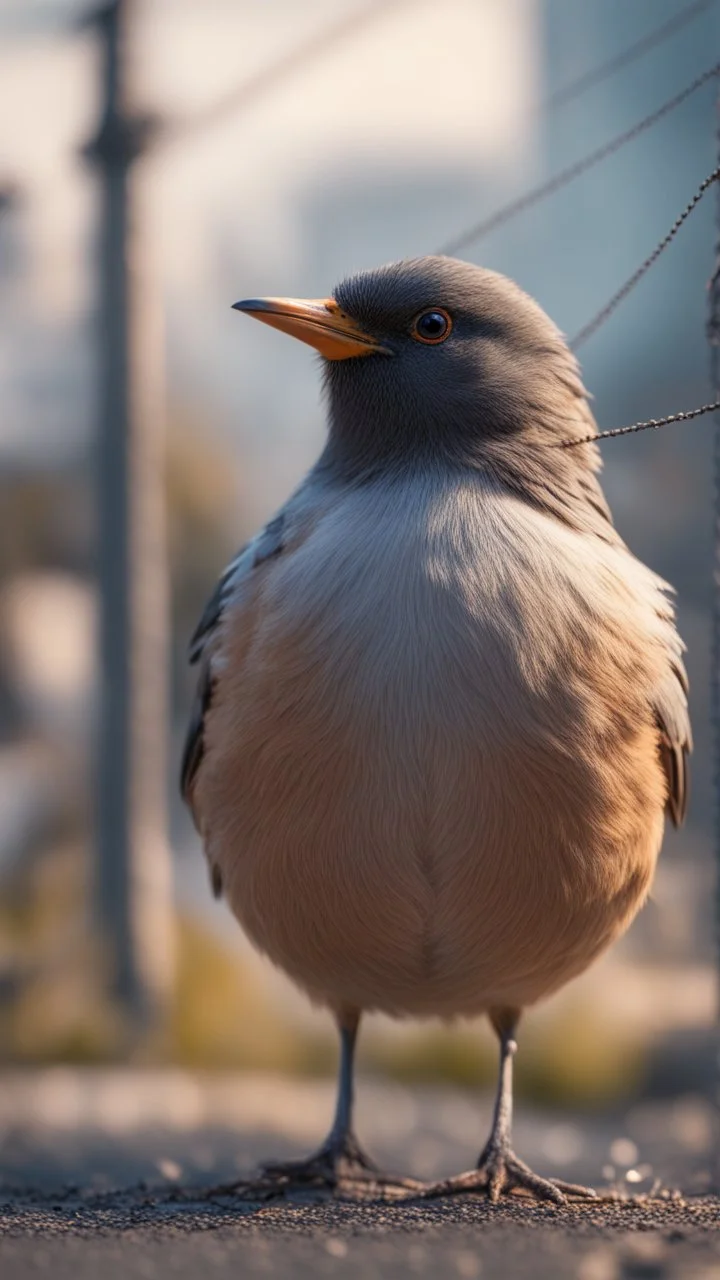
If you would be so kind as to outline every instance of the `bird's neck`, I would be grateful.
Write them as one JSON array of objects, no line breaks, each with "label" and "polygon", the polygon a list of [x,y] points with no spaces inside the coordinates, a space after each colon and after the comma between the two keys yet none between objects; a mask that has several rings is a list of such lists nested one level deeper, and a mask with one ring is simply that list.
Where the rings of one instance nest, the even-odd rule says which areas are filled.
[{"label": "bird's neck", "polygon": [[331,421],[327,442],[316,469],[334,483],[360,485],[381,481],[405,481],[414,477],[420,481],[439,480],[449,488],[481,475],[493,490],[507,493],[571,528],[615,543],[620,541],[597,476],[593,446],[583,446],[571,451],[558,450],[556,441],[529,431],[525,438],[477,440],[465,443],[455,435],[451,443],[439,441],[436,434],[423,436],[414,423],[412,436],[400,433],[369,429],[365,420],[356,431],[348,430],[348,420],[343,418],[341,429]]}]

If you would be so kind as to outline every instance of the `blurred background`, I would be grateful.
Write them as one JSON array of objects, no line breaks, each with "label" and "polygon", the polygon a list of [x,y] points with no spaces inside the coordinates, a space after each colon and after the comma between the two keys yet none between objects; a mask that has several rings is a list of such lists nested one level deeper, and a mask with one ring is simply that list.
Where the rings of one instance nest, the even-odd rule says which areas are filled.
[{"label": "blurred background", "polygon": [[[649,114],[711,66],[720,46],[720,4],[666,0],[422,0],[142,0],[97,10],[86,0],[0,0],[0,1063],[0,1131],[32,1113],[73,1125],[94,1106],[186,1116],[200,1105],[190,1071],[331,1074],[336,1046],[328,1021],[250,950],[224,907],[212,902],[198,840],[177,795],[176,772],[194,682],[185,662],[186,640],[223,564],[280,502],[318,453],[324,436],[317,370],[310,352],[231,312],[236,297],[266,294],[324,296],[344,274],[395,258],[432,251]],[[625,941],[583,978],[527,1019],[518,1067],[520,1090],[536,1104],[607,1108],[669,1095],[683,1100],[676,1135],[698,1152],[708,1141],[715,999],[713,809],[709,708],[712,557],[712,420],[707,419],[603,445],[606,489],[620,530],[636,553],[676,586],[690,674],[696,748],[689,824],[667,838],[653,897]],[[648,131],[568,187],[463,248],[462,255],[515,277],[572,336],[651,251],[716,162],[715,80],[708,82]],[[671,413],[710,400],[705,293],[716,250],[712,192],[651,273],[581,354],[601,428]],[[482,1027],[393,1026],[371,1018],[361,1048],[366,1073],[412,1083],[488,1084],[494,1073],[494,1044]],[[75,1069],[133,1063],[135,1093],[116,1087],[102,1103]],[[672,28],[610,76],[576,82],[667,24]],[[273,1090],[255,1110],[291,1123]],[[154,1069],[166,1071],[150,1102],[138,1102]]]}]

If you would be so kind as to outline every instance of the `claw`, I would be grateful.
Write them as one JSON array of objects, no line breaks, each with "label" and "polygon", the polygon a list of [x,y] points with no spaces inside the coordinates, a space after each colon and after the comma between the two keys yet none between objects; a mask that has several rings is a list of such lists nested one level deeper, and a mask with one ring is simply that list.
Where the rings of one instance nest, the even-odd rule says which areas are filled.
[{"label": "claw", "polygon": [[501,1197],[516,1191],[527,1192],[539,1200],[545,1200],[560,1205],[567,1203],[567,1198],[595,1199],[598,1195],[593,1189],[555,1179],[545,1179],[537,1175],[509,1149],[492,1148],[485,1151],[477,1168],[462,1174],[430,1185],[422,1194],[423,1198],[436,1198],[447,1195],[455,1195],[467,1192],[484,1192],[492,1203],[498,1203]]},{"label": "claw", "polygon": [[212,1188],[204,1193],[206,1198],[231,1195],[247,1200],[268,1200],[285,1198],[299,1191],[323,1191],[336,1195],[361,1195],[364,1200],[375,1193],[379,1196],[418,1193],[424,1189],[424,1184],[417,1181],[383,1173],[365,1153],[353,1135],[349,1135],[339,1143],[328,1143],[308,1159],[283,1162],[270,1162],[262,1165],[258,1176]]}]

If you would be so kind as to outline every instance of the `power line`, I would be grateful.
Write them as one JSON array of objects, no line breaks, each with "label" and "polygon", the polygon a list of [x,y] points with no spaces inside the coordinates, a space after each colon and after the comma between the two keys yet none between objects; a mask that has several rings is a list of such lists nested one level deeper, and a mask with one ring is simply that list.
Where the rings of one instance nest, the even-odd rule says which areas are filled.
[{"label": "power line", "polygon": [[213,126],[235,112],[243,109],[290,76],[298,72],[308,63],[325,54],[335,45],[358,33],[378,19],[408,3],[408,0],[376,0],[323,30],[273,63],[249,77],[207,109],[186,120],[165,126],[157,137],[157,144],[168,144],[185,140],[200,131]]},{"label": "power line", "polygon": [[544,111],[549,112],[574,100],[589,89],[595,87],[664,42],[698,17],[704,12],[711,8],[716,0],[697,0],[629,46],[600,65],[582,74],[565,86],[556,90],[547,97],[541,106]]},{"label": "power line", "polygon": [[640,422],[627,426],[612,429],[588,435],[584,437],[564,440],[556,447],[570,448],[604,439],[613,438],[650,429],[656,430],[666,425],[683,421],[688,421],[708,413],[720,410],[720,398],[712,402],[693,410],[681,412],[658,419],[652,419]]},{"label": "power line", "polygon": [[670,230],[640,266],[614,295],[582,329],[577,333],[570,343],[571,349],[576,350],[590,338],[614,312],[621,302],[625,299],[672,241],[684,223],[699,203],[709,187],[720,179],[720,167],[718,167],[702,182],[692,199],[675,221]]},{"label": "power line", "polygon": [[481,238],[518,215],[561,189],[632,141],[679,106],[706,83],[720,74],[720,63],[716,63],[694,80],[691,84],[668,100],[652,113],[642,119],[629,129],[566,168],[549,180],[531,189],[451,240],[439,252],[452,256],[460,249]]}]

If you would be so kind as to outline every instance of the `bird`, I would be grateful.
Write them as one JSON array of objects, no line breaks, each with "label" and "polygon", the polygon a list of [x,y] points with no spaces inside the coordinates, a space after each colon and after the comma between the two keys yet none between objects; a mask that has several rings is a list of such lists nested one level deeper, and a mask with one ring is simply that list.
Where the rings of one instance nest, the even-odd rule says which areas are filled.
[{"label": "bird", "polygon": [[[350,275],[326,299],[260,298],[238,301],[235,309],[308,344],[320,355],[328,431],[320,457],[282,508],[229,564],[200,619],[189,649],[199,680],[182,763],[182,790],[202,838],[215,894],[222,895],[252,943],[334,1018],[341,1038],[336,1112],[327,1138],[309,1159],[264,1167],[259,1179],[282,1192],[307,1184],[335,1190],[363,1181],[435,1195],[478,1191],[494,1202],[515,1192],[558,1203],[595,1194],[591,1189],[538,1175],[515,1153],[512,1141],[512,1076],[521,1014],[580,974],[626,930],[649,894],[667,816],[677,826],[686,812],[691,734],[683,645],[677,632],[672,589],[632,554],[616,529],[600,484],[598,446],[582,441],[595,427],[577,362],[553,321],[519,285],[491,270],[449,257],[425,255]],[[492,1129],[474,1168],[441,1182],[425,1183],[381,1172],[356,1137],[353,1118],[355,1044],[362,1015],[372,1010],[398,1019],[487,1017],[499,1041],[499,1071]]]}]

